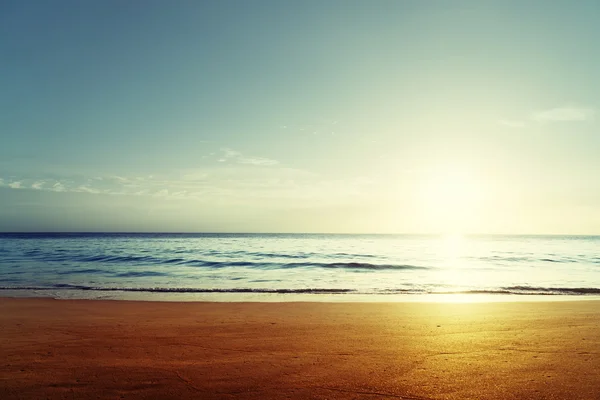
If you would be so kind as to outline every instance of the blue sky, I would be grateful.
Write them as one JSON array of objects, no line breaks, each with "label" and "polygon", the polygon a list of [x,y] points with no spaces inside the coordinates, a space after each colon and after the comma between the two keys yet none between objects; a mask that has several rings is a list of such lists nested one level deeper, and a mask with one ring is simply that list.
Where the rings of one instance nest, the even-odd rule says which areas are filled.
[{"label": "blue sky", "polygon": [[457,231],[486,233],[600,233],[600,137],[598,131],[600,32],[596,17],[600,12],[598,1],[236,1],[3,1],[0,5],[0,231],[179,231],[376,232],[427,233]]}]

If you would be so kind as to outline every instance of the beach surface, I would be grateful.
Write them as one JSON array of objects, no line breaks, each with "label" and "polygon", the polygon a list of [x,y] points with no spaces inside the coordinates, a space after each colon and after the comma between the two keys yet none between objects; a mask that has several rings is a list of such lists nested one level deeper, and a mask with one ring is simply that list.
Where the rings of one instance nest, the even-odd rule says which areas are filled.
[{"label": "beach surface", "polygon": [[0,399],[13,399],[383,399],[600,399],[600,301],[466,303],[184,303],[166,302],[28,299],[0,298]]}]

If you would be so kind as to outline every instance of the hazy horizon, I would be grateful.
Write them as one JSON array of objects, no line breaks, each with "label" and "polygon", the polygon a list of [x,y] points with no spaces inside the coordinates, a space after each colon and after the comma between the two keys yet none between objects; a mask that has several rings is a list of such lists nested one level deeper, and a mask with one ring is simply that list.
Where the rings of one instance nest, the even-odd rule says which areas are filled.
[{"label": "hazy horizon", "polygon": [[0,232],[330,233],[578,235],[600,235],[600,134],[598,127],[600,49],[593,40],[599,36],[600,2],[490,1],[240,1],[196,2],[59,0],[52,2],[4,2],[0,9],[0,85]]},{"label": "hazy horizon", "polygon": [[480,238],[553,238],[561,239],[572,238],[576,239],[587,238],[599,238],[600,235],[590,234],[558,234],[512,233],[508,234],[496,233],[390,233],[364,232],[360,233],[346,232],[342,233],[330,232],[257,232],[211,231],[197,232],[189,231],[81,231],[2,231],[0,234],[6,237],[17,236],[36,236],[51,235],[52,237],[77,236],[95,236],[110,235],[125,236],[129,235],[134,236],[156,235],[163,236],[186,236],[195,237],[213,236],[222,237],[231,236],[233,237],[238,236],[242,237],[247,236],[262,236],[266,237],[273,236],[329,236],[333,237],[358,236],[372,237],[379,236],[385,237],[424,238],[433,238],[438,239],[442,242],[451,242],[459,240],[464,240]]}]

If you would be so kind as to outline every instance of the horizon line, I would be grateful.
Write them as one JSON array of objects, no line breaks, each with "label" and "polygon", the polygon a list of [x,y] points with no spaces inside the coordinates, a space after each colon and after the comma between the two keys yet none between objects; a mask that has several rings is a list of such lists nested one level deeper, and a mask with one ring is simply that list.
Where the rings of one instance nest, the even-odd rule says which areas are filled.
[{"label": "horizon line", "polygon": [[0,231],[0,235],[9,235],[30,234],[34,235],[53,234],[98,234],[142,235],[146,234],[199,235],[338,235],[357,236],[361,235],[398,236],[463,236],[467,237],[472,236],[549,236],[559,237],[561,236],[578,237],[595,237],[600,236],[600,233],[595,234],[553,233],[415,233],[363,232],[272,232],[228,231]]}]

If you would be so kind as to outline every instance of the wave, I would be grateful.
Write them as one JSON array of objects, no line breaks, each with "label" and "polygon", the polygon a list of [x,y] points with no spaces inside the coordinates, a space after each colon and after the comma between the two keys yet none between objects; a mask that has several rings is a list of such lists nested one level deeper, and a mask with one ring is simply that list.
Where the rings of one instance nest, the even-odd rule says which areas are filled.
[{"label": "wave", "polygon": [[180,258],[176,258],[164,260],[153,257],[139,257],[135,256],[125,257],[104,257],[97,256],[80,259],[78,261],[90,262],[119,263],[128,263],[158,265],[178,265],[184,267],[202,267],[213,268],[244,267],[260,269],[280,269],[303,268],[329,268],[342,269],[365,270],[406,270],[429,269],[429,267],[405,264],[376,264],[356,262],[333,262],[329,263],[317,262],[293,262],[287,263],[256,261],[217,261],[196,259],[186,260]]},{"label": "wave", "polygon": [[537,262],[552,263],[570,263],[578,261],[571,258],[566,257],[560,258],[548,258],[550,257],[541,258],[526,256],[501,256],[496,255],[492,256],[469,257],[474,260],[493,262],[499,262],[522,263],[533,263]]},{"label": "wave", "polygon": [[189,262],[181,263],[182,266],[192,266],[218,268],[233,267],[248,267],[262,269],[279,269],[302,268],[329,268],[340,269],[363,270],[406,270],[429,269],[429,267],[404,264],[377,264],[354,262],[336,262],[330,263],[308,262],[282,263],[264,262],[242,261],[210,261],[197,260]]},{"label": "wave", "polygon": [[555,287],[543,288],[545,287],[514,286],[509,287],[504,287],[497,289],[478,289],[459,291],[438,291],[427,292],[430,294],[489,294],[496,295],[494,294],[503,295],[503,294],[510,295],[600,295],[600,288],[577,288]]},{"label": "wave", "polygon": [[104,271],[99,269],[95,269],[87,268],[85,269],[72,269],[63,271],[59,271],[55,272],[57,275],[62,275],[81,274],[92,274],[103,273]]},{"label": "wave", "polygon": [[[238,255],[258,257],[271,258],[296,259],[307,259],[311,257],[318,257],[322,254],[312,252],[294,253],[279,253],[257,252],[251,252],[241,251],[234,253]],[[338,252],[326,255],[329,257],[335,257],[358,258],[374,258],[377,256],[370,254],[355,254],[349,253]]]},{"label": "wave", "polygon": [[115,277],[152,277],[165,276],[169,276],[169,274],[160,272],[152,271],[129,271],[131,272],[127,272],[114,274]]},{"label": "wave", "polygon": [[600,294],[600,288],[576,288],[554,287],[547,287],[515,286],[501,288],[504,290],[516,293],[517,294]]},{"label": "wave", "polygon": [[462,294],[477,295],[481,294],[486,295],[575,295],[579,296],[588,295],[600,295],[600,288],[576,288],[554,287],[547,288],[541,287],[516,286],[493,289],[450,291],[442,291],[418,289],[376,289],[364,291],[347,288],[208,288],[164,287],[110,287],[64,284],[56,284],[51,286],[18,286],[14,287],[6,286],[0,287],[0,290],[39,291],[66,290],[119,292],[177,293],[229,293],[233,294],[237,293],[292,294],[355,294],[378,295],[402,295],[406,294],[431,295],[447,295]]},{"label": "wave", "polygon": [[[369,263],[357,261],[325,262],[299,261],[314,256],[314,253],[287,254],[265,253],[255,253],[242,252],[247,255],[266,258],[262,260],[214,260],[198,258],[168,257],[160,257],[148,255],[107,255],[101,254],[91,255],[56,253],[47,253],[36,251],[25,254],[29,257],[45,262],[68,262],[81,265],[82,264],[94,265],[103,264],[164,265],[175,265],[185,267],[201,267],[214,268],[243,267],[272,270],[277,269],[302,268],[328,268],[362,270],[406,270],[429,269],[429,267],[416,265],[402,264],[385,264]],[[370,258],[374,255],[354,255],[346,253],[336,253],[335,256],[346,256],[351,259]],[[290,259],[291,262],[281,262],[269,261],[269,258],[275,258]],[[83,271],[94,272],[94,268],[85,268],[75,273],[83,273]],[[219,255],[235,255],[235,253],[215,253]]]},{"label": "wave", "polygon": [[337,263],[315,264],[310,264],[324,268],[330,268],[353,269],[361,269],[382,270],[386,269],[399,270],[407,270],[428,269],[427,267],[404,264],[397,265],[381,264],[360,263],[354,262],[347,263]]},{"label": "wave", "polygon": [[129,292],[173,293],[262,293],[285,294],[302,293],[311,294],[335,294],[357,292],[353,289],[321,288],[278,289],[230,288],[184,288],[144,287],[124,287],[120,288],[110,287],[97,287],[81,285],[61,284],[57,284],[50,287],[37,287],[33,286],[27,287],[0,287],[0,290],[19,290],[42,291],[47,291],[60,289],[65,290],[100,291],[107,291],[112,292],[116,291]]},{"label": "wave", "polygon": [[[423,266],[366,263],[357,261],[324,263],[320,262],[301,261],[295,262],[280,262],[268,261],[268,259],[278,258],[282,259],[299,260],[308,259],[312,255],[307,255],[256,253],[249,253],[245,254],[255,257],[264,257],[265,261],[224,261],[177,257],[165,258],[147,255],[115,256],[117,255],[70,256],[66,254],[49,254],[41,252],[26,253],[26,256],[44,261],[57,262],[64,262],[126,264],[173,265],[218,267],[225,266],[248,266],[305,267],[342,267],[346,265],[351,268],[388,269],[405,269],[409,267],[415,269],[428,268]],[[495,257],[472,257],[472,259],[481,261],[502,262],[500,261],[523,263],[531,262],[560,263],[570,263],[578,261],[570,258],[554,259],[548,258],[505,257],[493,256]],[[373,255],[347,255],[349,259],[373,258]],[[595,263],[600,263],[600,258],[592,258],[584,261]],[[347,256],[344,253],[332,254],[337,257]],[[227,256],[222,253],[215,253],[215,255]]]},{"label": "wave", "polygon": [[163,263],[167,261],[156,257],[148,256],[116,256],[98,255],[94,255],[96,256],[78,257],[74,258],[74,261],[87,262],[104,262],[111,263],[128,262],[140,262],[159,263]]}]

